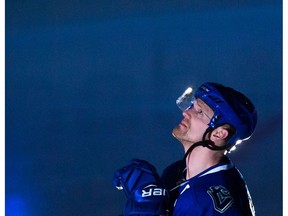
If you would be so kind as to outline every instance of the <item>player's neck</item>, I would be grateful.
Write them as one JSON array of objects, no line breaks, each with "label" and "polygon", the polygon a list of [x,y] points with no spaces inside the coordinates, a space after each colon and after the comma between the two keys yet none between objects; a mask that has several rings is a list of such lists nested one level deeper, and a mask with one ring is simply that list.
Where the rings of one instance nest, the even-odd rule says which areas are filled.
[{"label": "player's neck", "polygon": [[186,161],[187,170],[186,177],[187,180],[197,175],[210,167],[215,165],[219,163],[223,157],[225,152],[221,151],[213,151],[207,148],[201,146],[194,148],[190,155],[187,156]]}]

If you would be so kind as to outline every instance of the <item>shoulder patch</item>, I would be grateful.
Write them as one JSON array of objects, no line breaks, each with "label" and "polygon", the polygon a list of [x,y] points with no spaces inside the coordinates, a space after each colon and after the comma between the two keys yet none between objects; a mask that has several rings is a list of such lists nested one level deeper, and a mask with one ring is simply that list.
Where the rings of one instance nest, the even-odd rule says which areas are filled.
[{"label": "shoulder patch", "polygon": [[207,191],[208,195],[209,194],[213,201],[214,207],[215,210],[221,213],[225,212],[229,207],[233,204],[234,200],[229,191],[224,187],[220,185],[218,186],[211,186]]}]

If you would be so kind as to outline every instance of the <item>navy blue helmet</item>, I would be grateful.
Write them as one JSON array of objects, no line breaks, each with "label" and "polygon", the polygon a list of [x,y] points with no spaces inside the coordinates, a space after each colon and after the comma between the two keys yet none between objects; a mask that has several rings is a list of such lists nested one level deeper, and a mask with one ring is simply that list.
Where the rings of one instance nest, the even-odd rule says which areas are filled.
[{"label": "navy blue helmet", "polygon": [[224,124],[228,124],[235,128],[235,133],[231,136],[227,142],[228,150],[236,144],[240,143],[244,140],[249,139],[253,132],[256,126],[257,120],[257,113],[255,108],[251,101],[244,95],[240,92],[234,89],[215,83],[205,83],[198,88],[195,93],[195,98],[198,98],[204,101],[214,112],[214,114],[210,121],[208,125],[211,128],[215,128]]}]

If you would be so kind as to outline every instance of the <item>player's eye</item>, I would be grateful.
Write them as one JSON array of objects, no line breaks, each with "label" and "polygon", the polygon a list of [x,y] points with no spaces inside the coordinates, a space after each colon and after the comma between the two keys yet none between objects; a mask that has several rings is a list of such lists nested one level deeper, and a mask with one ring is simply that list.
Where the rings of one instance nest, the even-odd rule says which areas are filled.
[{"label": "player's eye", "polygon": [[203,115],[203,111],[202,110],[198,110],[197,112],[199,115]]},{"label": "player's eye", "polygon": [[203,115],[203,111],[202,110],[198,108],[198,109],[195,108],[196,113],[200,115]]}]

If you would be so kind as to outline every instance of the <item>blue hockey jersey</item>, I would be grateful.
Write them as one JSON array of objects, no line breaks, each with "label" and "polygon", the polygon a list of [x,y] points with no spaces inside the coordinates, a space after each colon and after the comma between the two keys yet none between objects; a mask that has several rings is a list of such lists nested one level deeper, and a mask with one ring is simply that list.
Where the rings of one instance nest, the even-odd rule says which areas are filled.
[{"label": "blue hockey jersey", "polygon": [[179,194],[174,205],[174,216],[225,216],[254,216],[255,213],[251,197],[246,184],[237,168],[228,160],[218,164],[204,171],[190,179],[182,183],[179,188]]}]

